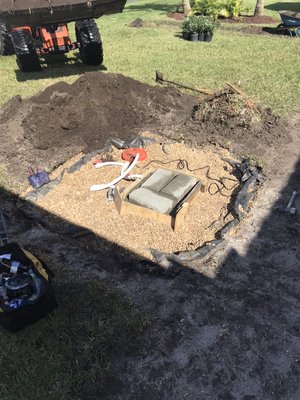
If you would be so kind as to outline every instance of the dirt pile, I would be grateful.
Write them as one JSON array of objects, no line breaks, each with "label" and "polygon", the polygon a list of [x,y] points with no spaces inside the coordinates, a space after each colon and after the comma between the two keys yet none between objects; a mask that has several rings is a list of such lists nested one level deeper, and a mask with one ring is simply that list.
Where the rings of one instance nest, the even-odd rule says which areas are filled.
[{"label": "dirt pile", "polygon": [[207,97],[195,107],[190,118],[186,121],[185,125],[194,136],[199,144],[210,142],[224,144],[233,142],[246,145],[250,142],[256,141],[257,145],[267,145],[271,146],[286,143],[290,140],[285,128],[285,121],[274,114],[271,108],[260,105],[242,95],[233,92],[229,89],[225,89],[212,96]]},{"label": "dirt pile", "polygon": [[257,150],[258,146],[265,155],[269,147],[288,142],[289,138],[284,129],[284,121],[274,116],[270,109],[261,107],[244,97],[225,90],[199,101],[197,97],[188,96],[171,87],[159,87],[151,86],[121,75],[95,72],[90,72],[82,76],[72,85],[62,82],[49,87],[39,94],[29,99],[23,100],[17,95],[0,110],[0,133],[1,147],[0,164],[6,166],[7,173],[5,180],[10,187],[24,187],[28,165],[39,165],[50,171],[80,152],[87,153],[103,148],[109,139],[116,138],[127,140],[146,131],[168,136],[176,141],[182,140],[202,145],[209,143],[238,144],[237,148],[231,146],[230,150],[249,154]]},{"label": "dirt pile", "polygon": [[[186,97],[172,89],[160,89],[146,85],[132,79],[119,75],[109,74],[89,73],[78,79],[72,86],[62,82],[48,88],[39,96],[32,98],[32,111],[22,123],[25,130],[25,138],[31,141],[35,148],[42,150],[52,149],[56,146],[66,147],[71,146],[76,142],[85,151],[91,151],[103,146],[107,139],[114,137],[128,138],[144,129],[158,128],[163,119],[172,119],[173,115],[178,122],[174,110],[178,116],[186,104]],[[189,100],[188,107],[194,102]]]},{"label": "dirt pile", "polygon": [[118,137],[124,140],[128,139],[146,130],[151,130],[155,133],[163,130],[164,126],[172,124],[181,124],[198,100],[183,94],[172,88],[160,88],[147,85],[121,75],[91,72],[82,76],[72,85],[62,82],[49,87],[41,93],[27,100],[16,97],[7,103],[0,112],[0,138],[2,145],[0,163],[7,165],[10,169],[9,176],[11,181],[15,181],[22,185],[26,182],[26,174],[27,166],[39,164],[50,170],[72,157],[80,152],[88,152],[103,148],[109,139]]}]

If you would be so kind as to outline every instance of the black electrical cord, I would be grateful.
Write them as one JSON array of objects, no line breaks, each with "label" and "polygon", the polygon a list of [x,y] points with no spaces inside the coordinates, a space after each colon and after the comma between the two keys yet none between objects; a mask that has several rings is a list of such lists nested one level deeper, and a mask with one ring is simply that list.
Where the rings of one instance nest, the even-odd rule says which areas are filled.
[{"label": "black electrical cord", "polygon": [[[144,166],[142,167],[137,166],[137,168],[142,168],[142,169],[146,168],[153,163],[157,163],[165,165],[177,162],[177,169],[182,170],[185,168],[190,172],[193,172],[205,169],[207,169],[206,174],[206,178],[214,182],[209,184],[208,188],[208,192],[211,196],[219,193],[225,197],[230,197],[222,192],[223,189],[230,191],[237,187],[239,183],[236,179],[225,177],[219,178],[221,179],[214,178],[209,175],[210,171],[210,166],[206,165],[206,166],[193,169],[190,168],[187,160],[183,159],[176,159],[174,160],[164,162],[160,160],[152,160]],[[224,183],[225,179],[236,183],[231,187],[229,187]],[[212,187],[216,186],[218,190],[212,191]]]}]

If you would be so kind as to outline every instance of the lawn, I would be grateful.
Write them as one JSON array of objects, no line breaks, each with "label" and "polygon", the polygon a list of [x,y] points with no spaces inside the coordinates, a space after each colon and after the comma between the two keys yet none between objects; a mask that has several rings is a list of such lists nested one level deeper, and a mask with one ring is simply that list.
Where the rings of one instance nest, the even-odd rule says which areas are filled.
[{"label": "lawn", "polygon": [[[109,72],[122,73],[147,83],[154,84],[155,69],[159,69],[170,79],[201,87],[216,89],[225,86],[227,82],[240,83],[242,90],[254,99],[272,107],[279,114],[291,113],[298,103],[300,93],[299,72],[299,39],[275,35],[245,35],[231,29],[219,28],[212,43],[192,43],[180,39],[180,22],[168,18],[166,14],[174,10],[177,3],[173,0],[160,1],[156,0],[129,0],[124,13],[101,18],[98,22],[102,34],[105,56],[103,68]],[[15,56],[0,59],[1,104],[5,102],[14,94],[19,94],[24,97],[29,96],[61,79],[71,83],[82,73],[92,69],[84,66],[73,57],[65,63],[53,58],[41,73],[23,74],[16,70]],[[266,4],[266,14],[279,17],[275,8],[285,8],[268,0]],[[141,28],[132,28],[128,26],[135,18],[142,18],[146,25]],[[254,7],[254,0],[246,0],[247,7]],[[300,8],[300,3],[294,2],[288,5],[295,5],[295,9]]]}]

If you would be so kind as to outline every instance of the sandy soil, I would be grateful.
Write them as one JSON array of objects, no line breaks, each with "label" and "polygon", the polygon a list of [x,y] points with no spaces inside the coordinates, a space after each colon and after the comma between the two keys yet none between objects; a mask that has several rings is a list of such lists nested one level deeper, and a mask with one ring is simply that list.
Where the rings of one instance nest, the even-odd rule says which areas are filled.
[{"label": "sandy soil", "polygon": [[[231,167],[220,157],[233,158],[228,151],[220,148],[218,153],[215,148],[202,149],[189,147],[182,143],[172,143],[161,146],[165,138],[157,136],[156,143],[147,147],[148,159],[138,164],[133,172],[145,175],[157,168],[165,166],[159,162],[167,163],[166,167],[172,168],[181,172],[190,174],[200,179],[206,187],[205,193],[199,192],[191,204],[182,227],[175,232],[171,227],[160,222],[147,218],[142,218],[135,215],[119,215],[114,203],[107,201],[107,191],[90,192],[89,187],[96,183],[110,182],[119,174],[120,166],[97,169],[93,168],[93,160],[78,171],[72,174],[66,174],[61,183],[45,196],[37,200],[37,205],[46,211],[70,222],[90,230],[96,235],[104,238],[113,245],[117,244],[123,248],[145,258],[152,259],[150,249],[158,249],[165,252],[192,250],[215,238],[216,231],[227,222],[234,218],[229,211],[232,193],[240,184],[231,172]],[[110,158],[115,161],[121,162],[121,151],[115,149],[109,153]],[[196,171],[190,173],[186,167],[182,170],[177,168],[179,159],[186,161],[189,168]],[[128,187],[132,182],[123,181],[117,187]],[[223,178],[226,188],[222,187],[220,182]],[[209,167],[209,175],[213,180],[207,178],[208,167]],[[164,153],[163,149],[168,151],[168,155]]]}]

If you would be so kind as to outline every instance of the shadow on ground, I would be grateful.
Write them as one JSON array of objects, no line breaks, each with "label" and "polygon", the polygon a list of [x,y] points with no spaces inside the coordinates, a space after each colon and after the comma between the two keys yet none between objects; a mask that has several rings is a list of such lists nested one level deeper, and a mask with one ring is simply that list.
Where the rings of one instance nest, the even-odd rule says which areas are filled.
[{"label": "shadow on ground", "polygon": [[77,54],[75,53],[73,57],[68,57],[64,55],[50,56],[45,57],[41,62],[42,70],[37,72],[27,73],[29,72],[23,72],[18,69],[15,70],[17,82],[22,82],[30,80],[53,79],[77,75],[81,75],[87,72],[96,71],[106,71],[107,69],[105,65],[95,66],[88,66],[82,63],[80,59],[79,53]]},{"label": "shadow on ground", "polygon": [[[144,336],[146,342],[130,357],[118,354],[113,361],[104,386],[100,389],[95,385],[89,388],[88,396],[83,392],[79,398],[94,398],[121,400],[164,399],[263,400],[298,400],[300,396],[300,305],[299,263],[300,259],[300,214],[292,215],[282,212],[276,208],[286,206],[292,191],[300,189],[300,160],[270,214],[263,222],[254,239],[249,244],[247,252],[242,255],[233,249],[219,267],[219,272],[214,279],[208,279],[193,269],[183,268],[177,276],[168,278],[152,264],[146,262],[119,246],[47,213],[19,200],[16,196],[2,190],[0,196],[11,236],[39,257],[62,263],[62,268],[73,269],[113,286],[123,294],[130,297],[141,309],[145,309],[153,315],[155,321]],[[219,263],[215,258],[207,262]],[[300,210],[300,203],[298,198],[296,205]]]},{"label": "shadow on ground", "polygon": [[278,2],[270,4],[264,6],[266,9],[275,11],[288,10],[296,12],[300,12],[300,3],[298,2]]}]

